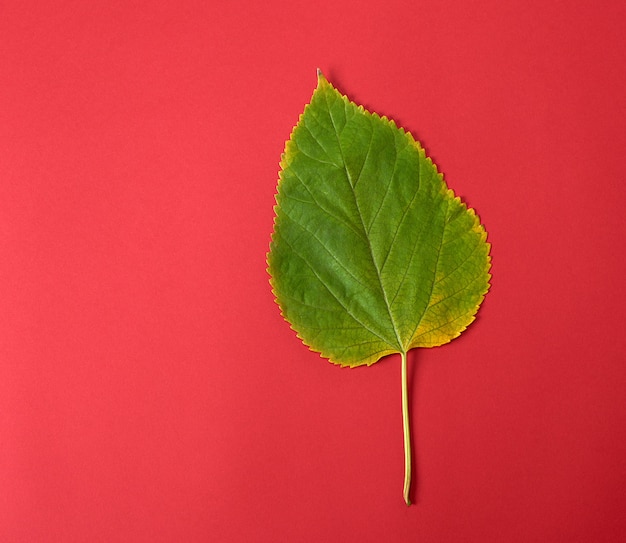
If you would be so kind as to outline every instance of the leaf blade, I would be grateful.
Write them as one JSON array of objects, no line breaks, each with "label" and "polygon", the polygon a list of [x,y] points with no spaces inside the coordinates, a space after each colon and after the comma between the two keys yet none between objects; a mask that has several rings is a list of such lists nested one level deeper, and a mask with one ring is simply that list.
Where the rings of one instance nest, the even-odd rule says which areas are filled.
[{"label": "leaf blade", "polygon": [[320,74],[317,87],[286,144],[279,176],[275,225],[267,261],[270,281],[282,314],[306,345],[336,363],[351,366],[373,363],[387,354],[405,352],[412,348],[441,345],[456,337],[470,324],[489,287],[490,250],[485,231],[473,210],[469,210],[447,187],[440,173],[413,137],[390,121],[347,100]]}]

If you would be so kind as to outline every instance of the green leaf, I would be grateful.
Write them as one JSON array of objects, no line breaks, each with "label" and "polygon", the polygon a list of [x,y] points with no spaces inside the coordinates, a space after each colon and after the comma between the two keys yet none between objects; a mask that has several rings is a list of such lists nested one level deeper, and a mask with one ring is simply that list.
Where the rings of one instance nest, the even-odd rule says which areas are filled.
[{"label": "green leaf", "polygon": [[347,100],[318,72],[318,86],[288,140],[281,161],[274,228],[268,258],[271,285],[282,314],[306,345],[338,365],[350,366],[371,365],[387,354],[400,353],[402,362],[402,395],[405,450],[405,502],[409,502],[411,456],[408,414],[407,353],[411,348],[441,346],[458,336],[471,323],[489,287],[490,250],[485,231],[474,211],[468,208],[453,194],[420,144],[395,123]]}]

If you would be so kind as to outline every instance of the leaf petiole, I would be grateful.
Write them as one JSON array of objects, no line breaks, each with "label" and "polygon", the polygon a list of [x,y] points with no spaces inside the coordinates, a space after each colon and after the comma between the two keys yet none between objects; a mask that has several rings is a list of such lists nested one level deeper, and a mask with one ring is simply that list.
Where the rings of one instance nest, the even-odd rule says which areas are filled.
[{"label": "leaf petiole", "polygon": [[407,364],[407,352],[401,352],[402,362],[401,378],[402,382],[402,406],[403,424],[404,446],[405,470],[403,497],[407,506],[411,505],[410,497],[411,473],[411,465],[412,461],[411,454],[411,441],[409,415],[408,389]]}]

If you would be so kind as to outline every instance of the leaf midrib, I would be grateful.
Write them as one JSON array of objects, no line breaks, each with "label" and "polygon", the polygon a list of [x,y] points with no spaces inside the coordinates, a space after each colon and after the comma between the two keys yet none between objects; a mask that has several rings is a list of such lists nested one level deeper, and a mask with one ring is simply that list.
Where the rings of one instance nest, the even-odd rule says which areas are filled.
[{"label": "leaf midrib", "polygon": [[[376,263],[372,247],[371,240],[367,232],[354,187],[356,183],[353,183],[352,177],[348,169],[339,137],[339,133],[332,114],[327,94],[323,94],[325,100],[328,112],[336,139],[344,170],[353,196],[356,209],[357,210],[362,229],[366,239],[370,256],[379,284],[383,298],[397,342],[397,346],[389,345],[393,348],[397,347],[399,352],[405,353],[406,351],[400,338],[399,331],[392,313],[390,304],[382,281],[382,277],[379,269]],[[367,155],[359,173],[359,180],[367,160]],[[344,111],[346,106],[345,100],[342,99],[344,106]]]}]

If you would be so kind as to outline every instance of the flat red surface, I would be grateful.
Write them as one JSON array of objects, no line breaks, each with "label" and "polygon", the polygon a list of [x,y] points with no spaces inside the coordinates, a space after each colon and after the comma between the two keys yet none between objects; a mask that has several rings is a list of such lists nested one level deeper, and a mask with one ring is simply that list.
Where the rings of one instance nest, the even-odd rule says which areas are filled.
[{"label": "flat red surface", "polygon": [[[624,278],[626,239],[626,6],[625,2],[453,1],[84,2],[56,1],[3,2],[0,8],[0,541],[257,542],[616,542],[626,535],[626,293]],[[476,321],[464,335],[445,347],[412,353],[410,361],[415,464],[414,506],[407,508],[402,501],[403,462],[399,358],[391,357],[369,368],[340,369],[305,349],[282,319],[269,291],[265,260],[271,230],[278,163],[284,143],[315,86],[317,66],[343,93],[411,130],[442,169],[450,186],[479,212],[493,246],[493,285]]]}]

